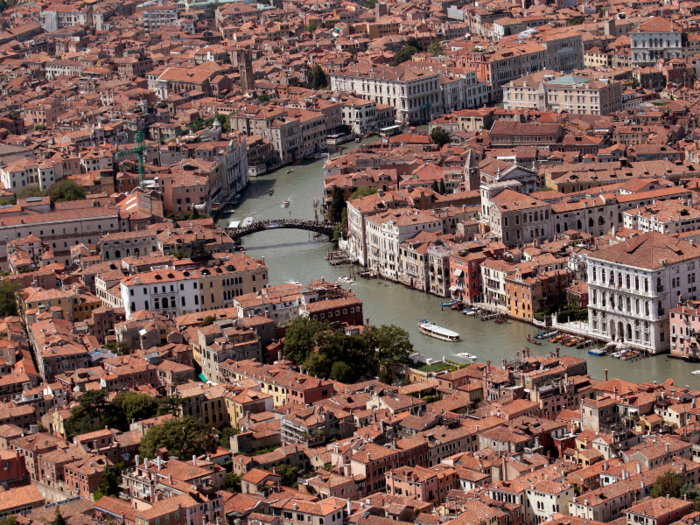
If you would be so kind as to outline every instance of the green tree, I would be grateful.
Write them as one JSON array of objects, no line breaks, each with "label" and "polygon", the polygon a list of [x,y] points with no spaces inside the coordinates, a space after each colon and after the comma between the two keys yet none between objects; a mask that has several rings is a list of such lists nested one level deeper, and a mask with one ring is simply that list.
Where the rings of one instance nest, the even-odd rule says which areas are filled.
[{"label": "green tree", "polygon": [[167,420],[160,424],[151,427],[141,441],[140,452],[143,457],[154,458],[157,450],[164,447],[173,455],[183,459],[215,452],[217,447],[211,427],[199,421],[195,422],[191,417],[180,419]]},{"label": "green tree", "polygon": [[231,436],[236,435],[240,432],[238,429],[230,425],[228,425],[216,431],[219,435],[219,445],[226,449],[230,449],[230,440]]},{"label": "green tree", "polygon": [[365,0],[364,6],[369,9],[374,9],[376,5],[376,0]]},{"label": "green tree", "polygon": [[79,404],[71,409],[71,416],[64,422],[65,429],[69,442],[75,436],[98,430],[106,427],[115,428],[122,426],[123,416],[117,407],[107,402],[108,392],[101,390],[90,390],[82,394],[79,400]]},{"label": "green tree", "polygon": [[21,283],[18,281],[12,281],[5,279],[0,285],[0,317],[14,316],[18,316],[18,303],[17,303],[19,294],[23,288]]},{"label": "green tree", "polygon": [[438,126],[431,131],[430,136],[432,142],[440,147],[444,146],[444,145],[449,143],[451,139],[450,137],[450,133],[443,128]]},{"label": "green tree", "polygon": [[696,498],[694,501],[694,511],[696,512],[700,512],[700,498]]},{"label": "green tree", "polygon": [[316,21],[311,20],[304,28],[304,30],[308,32],[313,33],[315,32],[318,26],[316,22]]},{"label": "green tree", "polygon": [[341,361],[337,361],[333,363],[330,375],[330,378],[336,381],[343,383],[349,383],[353,381],[354,375],[352,370],[345,362]]},{"label": "green tree", "polygon": [[216,321],[216,317],[212,315],[207,315],[202,321],[199,326],[201,327],[205,327],[211,325]]},{"label": "green tree", "polygon": [[233,473],[234,472],[229,472],[226,476],[226,488],[229,492],[233,492],[240,493],[241,491],[241,476]]},{"label": "green tree", "polygon": [[444,55],[444,52],[440,43],[441,42],[435,42],[431,44],[430,44],[428,48],[428,52],[429,52],[434,56]]},{"label": "green tree", "polygon": [[433,180],[431,184],[431,190],[436,193],[439,193],[439,189],[438,182],[435,180]]},{"label": "green tree", "polygon": [[315,65],[307,71],[307,88],[317,90],[328,87],[328,78],[323,70],[320,65]]},{"label": "green tree", "polygon": [[184,401],[178,393],[176,393],[163,397],[165,398],[160,399],[158,413],[160,415],[170,414],[175,416],[179,416],[181,407],[184,403]]},{"label": "green tree", "polygon": [[95,502],[104,496],[117,496],[119,493],[119,480],[115,473],[106,468],[100,479],[95,496]]},{"label": "green tree", "polygon": [[298,364],[303,363],[316,346],[321,333],[328,331],[331,327],[325,323],[319,322],[303,316],[297,316],[289,325],[285,334],[284,343],[285,357]]},{"label": "green tree", "polygon": [[329,377],[333,363],[325,352],[313,352],[312,350],[304,362],[304,367],[307,374],[316,377],[325,378]]},{"label": "green tree", "polygon": [[445,185],[444,180],[441,179],[439,183],[439,192],[442,196],[443,195],[446,193],[446,189]]},{"label": "green tree", "polygon": [[359,198],[371,195],[377,194],[378,191],[376,187],[370,186],[366,186],[368,187],[363,187],[359,188],[354,192],[353,192],[349,198],[349,200],[353,200]]},{"label": "green tree", "polygon": [[124,430],[129,426],[132,421],[139,421],[151,418],[157,415],[159,407],[159,403],[157,399],[147,394],[132,392],[121,392],[116,396],[112,402],[122,413],[125,421]]},{"label": "green tree", "polygon": [[49,195],[52,203],[79,200],[85,199],[87,193],[84,187],[81,186],[73,180],[64,178],[52,185],[48,190]]},{"label": "green tree", "polygon": [[681,490],[681,495],[684,499],[696,501],[700,497],[700,489],[696,486],[689,482],[684,484]]},{"label": "green tree", "polygon": [[56,507],[55,517],[53,521],[53,525],[67,525],[66,521],[61,514],[61,513],[58,507]]},{"label": "green tree", "polygon": [[386,369],[391,365],[406,360],[409,354],[413,352],[413,346],[407,331],[395,325],[383,325],[379,327],[370,326],[366,329],[363,334],[370,348],[374,348],[377,356],[378,363],[381,369]]},{"label": "green tree", "polygon": [[12,515],[14,516],[9,516],[0,520],[0,525],[15,525],[15,524],[17,517],[16,515]]},{"label": "green tree", "polygon": [[264,92],[260,95],[259,100],[261,103],[265,103],[269,102],[270,98],[268,94],[265,92]]},{"label": "green tree", "polygon": [[281,476],[281,483],[282,485],[294,488],[297,482],[298,478],[298,468],[290,465],[283,464],[276,468],[276,473]]},{"label": "green tree", "polygon": [[407,39],[406,44],[407,45],[414,48],[419,52],[423,51],[423,47],[417,39],[416,37],[412,36]]},{"label": "green tree", "polygon": [[328,220],[332,222],[340,222],[342,219],[342,212],[346,205],[344,198],[343,190],[336,186],[333,189],[332,197],[328,212]]},{"label": "green tree", "polygon": [[47,194],[37,186],[27,186],[18,190],[15,195],[17,199],[23,199],[35,197],[42,197]]},{"label": "green tree", "polygon": [[671,471],[667,471],[664,475],[659,476],[653,486],[650,494],[652,498],[664,497],[667,495],[676,498],[680,497],[682,486],[683,488],[684,482],[683,477]]},{"label": "green tree", "polygon": [[396,53],[390,65],[393,66],[397,66],[406,61],[410,60],[414,54],[418,52],[418,49],[412,46],[406,45]]},{"label": "green tree", "polygon": [[224,115],[217,115],[216,118],[219,122],[221,126],[222,133],[229,133],[231,129],[230,126],[230,116]]}]

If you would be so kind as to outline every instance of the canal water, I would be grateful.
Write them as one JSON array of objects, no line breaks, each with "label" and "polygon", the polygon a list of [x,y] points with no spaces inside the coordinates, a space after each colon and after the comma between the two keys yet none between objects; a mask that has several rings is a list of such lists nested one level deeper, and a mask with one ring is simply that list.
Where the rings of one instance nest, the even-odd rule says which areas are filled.
[{"label": "canal water", "polygon": [[[556,348],[546,340],[540,347],[526,342],[526,335],[537,333],[537,328],[531,325],[514,321],[507,324],[496,324],[492,321],[483,321],[440,306],[444,299],[410,289],[400,284],[378,280],[365,280],[358,277],[353,285],[343,285],[351,289],[364,303],[365,316],[373,325],[394,324],[408,330],[416,350],[436,360],[446,358],[459,362],[463,361],[454,354],[465,352],[476,354],[480,363],[489,360],[500,366],[502,359],[509,359],[526,346],[530,346],[531,354],[547,354]],[[320,201],[323,191],[323,158],[284,168],[253,179],[242,195],[241,202],[232,215],[222,216],[217,224],[224,227],[231,220],[242,220],[249,216],[259,219],[281,219],[286,218],[315,219],[314,198]],[[322,278],[334,282],[349,272],[348,266],[330,266],[324,258],[333,245],[321,237],[314,238],[310,232],[284,229],[262,232],[245,237],[243,241],[247,254],[257,258],[263,256],[269,268],[270,284],[274,285],[294,281],[305,283]],[[633,382],[654,381],[662,382],[672,377],[676,385],[688,385],[692,388],[700,388],[700,376],[691,375],[692,370],[700,369],[700,365],[689,364],[663,355],[631,361],[620,361],[609,356],[597,357],[582,350],[561,346],[561,353],[586,358],[589,371],[595,379],[604,380],[604,369],[609,369],[609,377],[616,377]],[[417,323],[420,317],[460,333],[463,341],[459,343],[445,343],[420,334]],[[362,144],[348,143],[343,146],[343,152],[355,149]],[[290,200],[289,208],[281,207],[284,200]],[[375,136],[362,142],[367,143],[377,140]],[[272,187],[275,194],[268,195]]]}]

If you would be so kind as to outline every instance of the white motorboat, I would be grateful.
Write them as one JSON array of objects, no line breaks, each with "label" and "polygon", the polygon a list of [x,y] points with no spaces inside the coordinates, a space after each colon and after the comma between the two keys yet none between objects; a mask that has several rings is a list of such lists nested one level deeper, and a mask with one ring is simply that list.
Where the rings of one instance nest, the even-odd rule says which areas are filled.
[{"label": "white motorboat", "polygon": [[469,360],[473,360],[477,359],[477,356],[467,352],[464,352],[456,354],[458,357]]},{"label": "white motorboat", "polygon": [[694,371],[690,372],[694,375],[700,375],[700,370],[696,370]]},{"label": "white motorboat", "polygon": [[419,322],[419,331],[426,335],[443,341],[452,342],[456,342],[460,341],[460,334],[445,328],[439,326],[426,320],[421,319]]},{"label": "white motorboat", "polygon": [[288,174],[293,173],[294,171],[293,169],[289,169],[285,172]]},{"label": "white motorboat", "polygon": [[285,208],[290,206],[290,202],[289,200],[285,200],[285,202],[284,200],[281,206]]},{"label": "white motorboat", "polygon": [[345,276],[342,276],[338,278],[338,280],[339,282],[347,284],[352,284],[355,282],[349,277]]}]

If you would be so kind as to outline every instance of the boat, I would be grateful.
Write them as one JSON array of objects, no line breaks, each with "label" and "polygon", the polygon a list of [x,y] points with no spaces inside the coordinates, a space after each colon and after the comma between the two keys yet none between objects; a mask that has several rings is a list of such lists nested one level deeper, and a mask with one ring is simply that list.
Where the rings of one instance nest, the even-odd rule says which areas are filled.
[{"label": "boat", "polygon": [[425,335],[447,342],[456,342],[460,341],[460,337],[459,333],[447,329],[436,325],[427,320],[420,319],[418,324],[419,326],[419,331]]},{"label": "boat", "polygon": [[478,310],[474,309],[466,309],[461,312],[465,315],[471,316],[475,316],[478,314]]},{"label": "boat", "polygon": [[293,173],[294,170],[290,168],[291,169],[289,169],[285,172],[288,174]]},{"label": "boat", "polygon": [[237,205],[239,203],[241,196],[242,195],[238,194],[233,198],[232,203],[232,204]]},{"label": "boat", "polygon": [[460,301],[449,307],[453,310],[461,310],[466,306]]},{"label": "boat", "polygon": [[359,143],[361,142],[361,138],[356,136],[355,139],[355,143]]},{"label": "boat", "polygon": [[290,206],[290,202],[289,200],[285,200],[285,202],[284,200],[281,206],[286,208]]},{"label": "boat", "polygon": [[527,341],[533,344],[537,345],[541,345],[541,342],[539,341],[535,338],[532,338],[529,334],[526,338]]},{"label": "boat", "polygon": [[590,348],[587,353],[593,355],[598,356],[602,356],[606,355],[607,351],[605,347],[603,348]]},{"label": "boat", "polygon": [[694,375],[700,375],[700,370],[696,370],[694,371],[690,372]]},{"label": "boat", "polygon": [[555,330],[548,333],[544,333],[540,332],[536,337],[538,339],[545,339],[550,338],[558,334],[558,330]]},{"label": "boat", "polygon": [[342,276],[338,278],[338,280],[339,282],[348,284],[352,284],[355,282],[349,277],[345,276]]},{"label": "boat", "polygon": [[328,153],[318,153],[314,155],[315,160],[316,159],[319,159],[328,157]]},{"label": "boat", "polygon": [[467,352],[464,352],[456,354],[456,356],[460,357],[464,359],[473,360],[477,359],[477,356]]},{"label": "boat", "polygon": [[270,188],[268,192],[271,197],[274,193],[274,188]]},{"label": "boat", "polygon": [[445,302],[440,305],[443,307],[450,307],[458,303],[459,302],[458,300],[454,300],[454,301]]}]

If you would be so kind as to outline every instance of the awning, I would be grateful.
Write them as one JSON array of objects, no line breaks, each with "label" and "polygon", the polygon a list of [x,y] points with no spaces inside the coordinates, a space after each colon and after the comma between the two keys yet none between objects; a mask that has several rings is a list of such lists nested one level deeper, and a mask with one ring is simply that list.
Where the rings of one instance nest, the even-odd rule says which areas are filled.
[{"label": "awning", "polygon": [[462,276],[464,272],[463,271],[463,270],[457,268],[453,270],[453,274],[459,277],[460,276]]},{"label": "awning", "polygon": [[456,286],[451,286],[449,289],[450,292],[454,292],[458,290],[458,287]]},{"label": "awning", "polygon": [[200,380],[206,383],[209,380],[203,374],[199,374],[198,377]]}]

